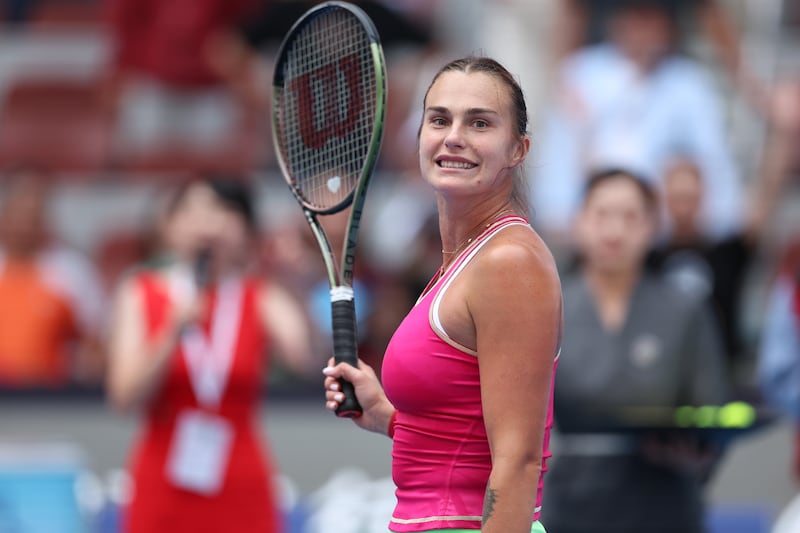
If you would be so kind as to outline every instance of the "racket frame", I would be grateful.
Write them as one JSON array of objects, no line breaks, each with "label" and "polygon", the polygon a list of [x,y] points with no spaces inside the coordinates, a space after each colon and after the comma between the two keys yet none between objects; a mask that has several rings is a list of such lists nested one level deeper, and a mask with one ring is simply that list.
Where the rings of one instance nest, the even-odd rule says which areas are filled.
[{"label": "racket frame", "polygon": [[[302,207],[304,215],[320,249],[328,278],[331,296],[335,362],[346,362],[357,367],[357,353],[341,353],[351,351],[350,345],[357,348],[356,327],[353,282],[356,243],[368,185],[379,155],[383,136],[386,107],[386,73],[385,60],[378,33],[373,23],[362,9],[346,2],[330,1],[319,5],[307,11],[291,28],[285,37],[278,52],[273,77],[272,133],[276,151],[276,157],[285,180],[295,198]],[[361,166],[360,174],[352,191],[339,203],[324,210],[308,203],[294,182],[288,163],[284,159],[279,142],[279,112],[274,89],[285,90],[284,66],[286,62],[285,49],[291,45],[297,35],[318,16],[335,9],[344,9],[359,20],[369,40],[376,87],[375,96],[375,116],[367,153]],[[350,207],[351,211],[348,218],[347,228],[341,251],[341,258],[338,264],[329,240],[324,231],[318,217],[338,213]],[[336,413],[341,417],[356,417],[362,414],[350,383],[340,381],[346,398]]]}]

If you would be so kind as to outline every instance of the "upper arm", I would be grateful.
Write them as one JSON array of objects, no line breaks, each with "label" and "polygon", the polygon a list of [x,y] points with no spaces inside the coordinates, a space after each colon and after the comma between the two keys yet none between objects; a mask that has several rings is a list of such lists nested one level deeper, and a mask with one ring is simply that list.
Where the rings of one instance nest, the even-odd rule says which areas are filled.
[{"label": "upper arm", "polygon": [[480,282],[470,294],[468,305],[476,330],[482,399],[485,424],[494,459],[500,455],[526,459],[539,458],[548,410],[554,362],[558,348],[561,324],[561,290],[556,270],[547,249],[518,245],[497,247],[476,264],[476,277]]},{"label": "upper arm", "polygon": [[141,355],[144,349],[145,333],[141,295],[133,279],[126,279],[120,284],[114,297],[108,343],[109,365],[108,386],[112,392],[124,382],[127,376],[133,375],[135,365],[142,364],[144,359]]}]

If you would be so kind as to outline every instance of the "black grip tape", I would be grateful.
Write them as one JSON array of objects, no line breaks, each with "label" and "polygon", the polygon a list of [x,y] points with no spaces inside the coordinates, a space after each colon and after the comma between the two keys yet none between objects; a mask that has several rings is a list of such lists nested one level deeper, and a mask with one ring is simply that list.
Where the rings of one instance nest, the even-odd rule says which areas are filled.
[{"label": "black grip tape", "polygon": [[[354,300],[338,300],[332,302],[332,318],[334,361],[338,364],[344,362],[358,368],[356,321]],[[357,400],[353,385],[343,379],[339,379],[341,390],[345,397],[335,412],[337,416],[350,418],[361,416],[363,410]]]}]

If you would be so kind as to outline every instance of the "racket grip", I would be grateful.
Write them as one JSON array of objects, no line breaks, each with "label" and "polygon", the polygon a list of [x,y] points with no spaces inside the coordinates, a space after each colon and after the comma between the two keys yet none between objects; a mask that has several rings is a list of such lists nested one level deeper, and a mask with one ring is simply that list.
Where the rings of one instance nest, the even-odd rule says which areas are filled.
[{"label": "racket grip", "polygon": [[[341,299],[332,301],[332,320],[334,360],[337,364],[344,362],[358,368],[358,365],[355,307],[353,298]],[[352,418],[361,416],[363,410],[357,399],[353,385],[343,379],[339,379],[341,391],[344,395],[344,400],[339,405],[335,412],[338,417]]]}]

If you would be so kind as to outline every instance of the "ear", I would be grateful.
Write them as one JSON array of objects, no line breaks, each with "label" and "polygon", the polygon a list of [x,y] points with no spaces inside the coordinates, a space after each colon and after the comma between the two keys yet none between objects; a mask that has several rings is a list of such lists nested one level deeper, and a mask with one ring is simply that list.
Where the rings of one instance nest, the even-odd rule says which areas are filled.
[{"label": "ear", "polygon": [[531,143],[529,135],[524,135],[517,143],[510,162],[510,168],[515,168],[522,164],[529,152]]}]

